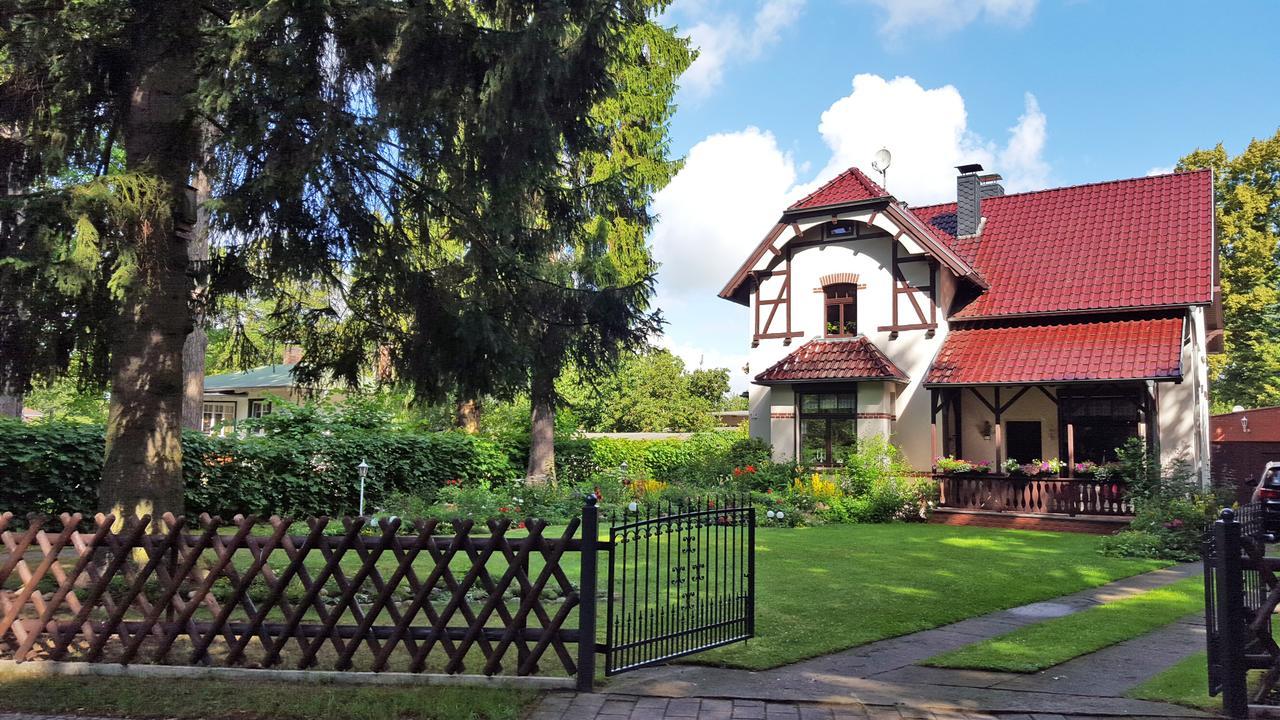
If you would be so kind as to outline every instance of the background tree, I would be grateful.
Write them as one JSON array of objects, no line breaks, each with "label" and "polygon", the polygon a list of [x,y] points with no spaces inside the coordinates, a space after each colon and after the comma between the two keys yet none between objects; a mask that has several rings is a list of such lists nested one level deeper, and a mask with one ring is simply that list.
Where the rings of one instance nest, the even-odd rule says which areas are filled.
[{"label": "background tree", "polygon": [[614,372],[584,378],[575,368],[567,368],[557,385],[557,393],[565,406],[573,410],[583,430],[591,432],[690,432],[707,430],[714,426],[713,413],[723,407],[729,388],[728,369],[686,369],[683,361],[666,349],[654,348],[642,352],[624,355]]},{"label": "background tree", "polygon": [[1210,150],[1197,150],[1180,159],[1178,170],[1210,168],[1214,171],[1216,211],[1224,318],[1224,354],[1210,357],[1214,405],[1225,411],[1236,404],[1251,407],[1280,404],[1280,131],[1270,138],[1253,140],[1241,154],[1231,158],[1220,143]]},{"label": "background tree", "polygon": [[[265,3],[248,0],[104,0],[52,3],[42,0],[10,0],[0,12],[0,113],[37,166],[20,194],[4,198],[33,236],[48,240],[50,251],[33,261],[38,280],[105,296],[111,323],[85,324],[82,358],[110,380],[111,400],[100,505],[131,514],[181,509],[181,424],[184,342],[193,325],[192,293],[198,273],[214,296],[229,293],[271,301],[282,333],[307,345],[298,373],[304,382],[329,374],[355,383],[387,335],[406,339],[392,360],[424,397],[452,388],[473,392],[510,387],[515,367],[529,367],[528,322],[512,337],[512,319],[546,306],[551,323],[594,323],[637,290],[568,285],[541,271],[555,253],[583,246],[588,220],[628,192],[646,194],[636,175],[616,174],[597,184],[581,174],[585,153],[607,153],[612,131],[591,115],[617,94],[621,58],[635,56],[634,35],[663,4],[638,0],[488,0],[471,2],[372,0]],[[189,268],[193,207],[186,188],[200,170],[210,179],[209,223],[216,247],[208,268]],[[413,312],[384,327],[377,312],[352,326],[353,295],[376,301],[371,276],[387,271],[381,291],[402,297]],[[443,239],[463,247],[465,262],[434,265],[432,248]],[[214,128],[204,161],[199,138],[206,125]],[[58,182],[70,172],[86,175],[83,182]],[[475,284],[464,306],[458,289]]]}]

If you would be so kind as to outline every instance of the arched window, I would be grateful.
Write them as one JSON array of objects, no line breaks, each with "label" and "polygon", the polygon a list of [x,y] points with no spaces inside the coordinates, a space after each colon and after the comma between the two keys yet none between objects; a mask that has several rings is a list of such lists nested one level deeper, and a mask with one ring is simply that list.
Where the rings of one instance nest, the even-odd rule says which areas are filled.
[{"label": "arched window", "polygon": [[838,283],[824,287],[825,336],[830,337],[844,337],[857,335],[857,319],[856,286],[851,283]]}]

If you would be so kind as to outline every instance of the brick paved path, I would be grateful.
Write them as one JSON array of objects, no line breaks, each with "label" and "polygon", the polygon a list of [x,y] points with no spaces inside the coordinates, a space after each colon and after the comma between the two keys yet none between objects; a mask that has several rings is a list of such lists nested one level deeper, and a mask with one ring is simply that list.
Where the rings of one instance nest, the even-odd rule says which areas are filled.
[{"label": "brick paved path", "polygon": [[757,700],[698,698],[665,698],[618,695],[558,693],[547,696],[528,720],[1120,720],[1168,720],[1166,715],[1067,715],[1051,713],[984,713],[950,709],[897,706],[869,706],[856,703],[823,704],[819,703],[776,703]]}]

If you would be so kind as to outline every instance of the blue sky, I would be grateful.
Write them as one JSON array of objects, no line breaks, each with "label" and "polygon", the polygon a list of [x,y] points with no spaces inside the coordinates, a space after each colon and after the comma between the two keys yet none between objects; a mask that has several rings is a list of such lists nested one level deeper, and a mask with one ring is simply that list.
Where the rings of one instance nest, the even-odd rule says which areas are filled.
[{"label": "blue sky", "polygon": [[1271,136],[1280,126],[1280,51],[1274,41],[1280,2],[1197,3],[1091,0],[676,0],[666,17],[692,38],[703,54],[682,79],[672,131],[674,152],[687,158],[685,169],[654,202],[661,219],[651,238],[660,263],[658,301],[669,323],[663,341],[692,365],[729,366],[735,389],[744,389],[748,378],[741,371],[749,341],[746,310],[714,295],[787,204],[852,163],[867,169],[874,149],[887,145],[895,157],[887,182],[890,192],[915,205],[947,200],[953,189],[953,165],[974,159],[1003,174],[1011,191],[1138,176],[1171,167],[1187,151],[1221,142],[1236,153],[1254,136]]}]

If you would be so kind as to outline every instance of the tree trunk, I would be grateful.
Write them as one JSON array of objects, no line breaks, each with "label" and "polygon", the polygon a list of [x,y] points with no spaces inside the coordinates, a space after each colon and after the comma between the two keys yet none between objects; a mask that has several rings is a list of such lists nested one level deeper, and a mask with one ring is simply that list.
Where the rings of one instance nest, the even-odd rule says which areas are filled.
[{"label": "tree trunk", "polygon": [[165,512],[181,513],[183,505],[181,427],[183,402],[183,346],[192,326],[190,303],[193,286],[187,274],[191,217],[182,204],[198,148],[197,127],[186,104],[195,84],[193,59],[198,42],[198,4],[189,0],[155,4],[133,39],[132,92],[122,128],[128,170],[147,173],[161,179],[171,188],[174,222],[136,222],[128,239],[137,251],[138,274],[125,289],[110,346],[111,393],[106,433],[106,453],[99,495],[99,508],[115,515],[119,524],[131,517],[153,516],[157,524]]},{"label": "tree trunk", "polygon": [[[0,417],[22,417],[24,391],[31,378],[31,350],[30,323],[24,316],[23,297],[30,289],[19,278],[12,262],[0,262]],[[28,180],[26,147],[8,129],[0,131],[0,196],[6,196],[23,191]],[[22,260],[23,246],[18,230],[19,213],[11,206],[0,207],[0,261]]]},{"label": "tree trunk", "polygon": [[5,390],[0,390],[0,417],[8,417],[21,419],[22,415],[24,395],[20,392],[8,392]]},{"label": "tree trunk", "polygon": [[[205,375],[208,340],[203,309],[204,298],[207,288],[198,283],[193,293],[193,329],[186,337],[183,350],[183,372],[184,376],[182,422],[183,429],[202,431],[203,405],[203,383]],[[196,222],[188,251],[188,259],[194,263],[208,261],[210,254],[207,202],[211,194],[209,177],[201,170],[196,176]]]},{"label": "tree trunk", "polygon": [[540,363],[535,365],[532,372],[530,397],[532,410],[531,424],[530,447],[526,477],[526,483],[539,484],[555,481],[555,411],[556,397],[554,383],[557,374],[554,369]]},{"label": "tree trunk", "polygon": [[456,405],[456,426],[465,432],[471,434],[475,434],[479,432],[480,426],[481,408],[479,402],[474,399],[460,399]]}]

